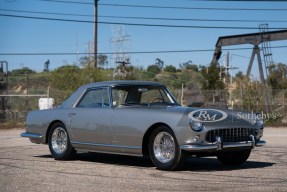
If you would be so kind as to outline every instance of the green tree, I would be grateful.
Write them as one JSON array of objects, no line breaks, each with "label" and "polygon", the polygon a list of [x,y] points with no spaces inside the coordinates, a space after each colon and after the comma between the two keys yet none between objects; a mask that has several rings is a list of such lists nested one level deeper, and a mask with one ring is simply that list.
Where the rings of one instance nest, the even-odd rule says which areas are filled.
[{"label": "green tree", "polygon": [[108,56],[103,54],[101,54],[97,56],[97,62],[98,66],[104,66],[108,64]]},{"label": "green tree", "polygon": [[164,71],[174,73],[178,70],[175,69],[177,68],[172,65],[167,65],[164,69]]},{"label": "green tree", "polygon": [[244,75],[242,71],[238,71],[240,72],[236,73],[235,78],[239,80],[243,80],[245,76]]},{"label": "green tree", "polygon": [[280,64],[273,65],[272,69],[268,77],[268,82],[271,86],[273,90],[278,89],[287,89],[287,66],[286,64],[278,63]]},{"label": "green tree", "polygon": [[202,88],[205,90],[221,90],[225,89],[225,86],[220,76],[220,69],[216,63],[211,63],[211,65],[209,67],[205,68],[202,69],[201,73],[204,78],[203,82],[202,83]]},{"label": "green tree", "polygon": [[29,74],[33,74],[37,73],[33,70],[27,67],[22,67],[24,68],[12,70],[11,73],[12,77],[14,75],[24,75]]},{"label": "green tree", "polygon": [[161,69],[156,65],[149,65],[147,69],[147,73],[148,72],[155,74],[156,74],[160,73]]},{"label": "green tree", "polygon": [[52,71],[51,74],[49,81],[51,86],[54,88],[61,90],[68,90],[73,91],[83,83],[83,81],[81,77],[81,70],[78,66],[72,65],[68,65],[66,66],[62,66]]},{"label": "green tree", "polygon": [[93,59],[87,56],[82,56],[84,57],[80,57],[79,61],[81,66],[83,67],[90,66],[93,60]]},{"label": "green tree", "polygon": [[[79,59],[79,61],[81,66],[86,67],[93,67],[94,63],[94,57],[92,56],[84,56]],[[103,54],[99,54],[97,57],[97,66],[102,67],[108,64],[108,56]]]}]

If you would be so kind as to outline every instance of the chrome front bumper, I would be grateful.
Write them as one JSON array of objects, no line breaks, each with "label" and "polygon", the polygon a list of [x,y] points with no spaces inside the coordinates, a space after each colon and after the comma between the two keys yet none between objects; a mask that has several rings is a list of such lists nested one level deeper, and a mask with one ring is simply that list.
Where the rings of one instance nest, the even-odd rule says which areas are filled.
[{"label": "chrome front bumper", "polygon": [[266,141],[261,140],[257,142],[255,141],[254,136],[251,135],[251,141],[242,142],[224,143],[222,141],[220,137],[217,137],[216,142],[214,143],[209,143],[200,145],[196,144],[191,144],[181,145],[180,148],[185,151],[208,151],[217,150],[219,151],[224,149],[233,148],[250,147],[250,148],[259,147],[266,145]]}]

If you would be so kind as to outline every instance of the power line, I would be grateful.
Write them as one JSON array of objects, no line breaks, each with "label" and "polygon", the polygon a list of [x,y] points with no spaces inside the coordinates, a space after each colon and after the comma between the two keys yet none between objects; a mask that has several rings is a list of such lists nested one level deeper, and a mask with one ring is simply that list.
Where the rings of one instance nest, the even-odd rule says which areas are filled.
[{"label": "power line", "polygon": [[287,2],[287,0],[183,0],[186,1],[209,1],[213,2],[211,1],[222,2],[227,2],[225,1],[232,2],[261,2],[259,3],[264,2]]},{"label": "power line", "polygon": [[250,23],[254,22],[258,23],[259,22],[266,22],[270,23],[275,22],[273,23],[287,22],[287,20],[243,20],[219,19],[207,19],[189,18],[172,18],[154,17],[140,17],[122,16],[100,16],[98,17],[107,18],[111,18],[130,19],[147,20],[156,20],[173,21],[191,21],[208,22],[252,22]]},{"label": "power line", "polygon": [[10,9],[0,9],[0,11],[10,12],[23,13],[41,14],[50,15],[68,16],[77,16],[90,17],[94,17],[94,15],[88,14],[79,14],[65,13],[53,12],[49,12],[33,11],[22,10]]},{"label": "power line", "polygon": [[[105,22],[99,21],[98,24],[103,24],[124,25],[133,26],[152,27],[157,27],[176,28],[180,28],[207,29],[229,29],[252,30],[256,30],[259,28],[255,27],[236,27],[212,26],[205,26],[185,25],[173,25],[155,24],[151,24],[135,23],[115,22]],[[0,16],[6,17],[10,17],[28,19],[46,20],[55,21],[75,22],[84,23],[95,23],[95,21],[79,20],[51,18],[41,17],[24,16],[16,15],[4,14],[0,14]],[[280,30],[287,29],[287,28],[283,27],[278,27],[274,28],[270,28],[268,29],[275,30]]]},{"label": "power line", "polygon": [[[125,19],[129,19],[148,20],[155,20],[174,21],[189,21],[208,22],[252,22],[259,23],[265,22],[272,23],[272,22],[276,23],[287,22],[287,20],[246,20],[226,19],[208,19],[188,18],[174,18],[154,17],[146,17],[126,16],[114,16],[100,15],[97,17],[102,18],[106,18]],[[50,15],[68,16],[87,17],[94,17],[94,15],[86,14],[76,14],[68,13],[50,12],[30,11],[25,10],[5,9],[0,9],[0,11],[10,12],[23,13],[41,14]]]},{"label": "power line", "polygon": [[171,9],[190,10],[206,10],[225,11],[287,11],[287,9],[285,8],[222,8],[204,7],[186,7],[168,6],[163,6],[145,5],[126,4],[116,4],[102,3],[98,5],[107,6],[125,7],[140,8],[146,8],[165,9]]},{"label": "power line", "polygon": [[[183,53],[202,52],[212,52],[215,50],[213,49],[199,49],[197,50],[172,50],[154,51],[138,51],[124,52],[124,54],[148,54],[167,53]],[[85,52],[81,52],[77,53],[71,52],[54,53],[50,52],[51,53],[0,53],[1,56],[25,56],[50,55],[87,55],[92,53]],[[227,48],[225,49],[221,49],[224,51],[230,51],[247,50],[251,50],[254,48]],[[101,54],[105,55],[109,55],[116,54],[113,52],[101,52],[97,54],[99,55]],[[287,48],[287,46],[272,46],[274,47],[270,47],[273,49]]]},{"label": "power line", "polygon": [[[100,6],[105,6],[122,7],[139,8],[143,8],[162,9],[170,9],[189,10],[205,10],[224,11],[287,11],[287,9],[285,8],[223,8],[203,7],[190,7],[170,6],[164,6],[146,5],[126,4],[106,3],[99,3]],[[93,5],[93,3],[82,2],[78,1],[72,1],[54,0],[37,0],[39,1],[50,2],[59,3],[78,4]]]},{"label": "power line", "polygon": [[47,2],[60,3],[75,4],[91,5],[94,5],[94,3],[85,2],[75,1],[71,1],[57,0],[36,0],[39,1]]}]

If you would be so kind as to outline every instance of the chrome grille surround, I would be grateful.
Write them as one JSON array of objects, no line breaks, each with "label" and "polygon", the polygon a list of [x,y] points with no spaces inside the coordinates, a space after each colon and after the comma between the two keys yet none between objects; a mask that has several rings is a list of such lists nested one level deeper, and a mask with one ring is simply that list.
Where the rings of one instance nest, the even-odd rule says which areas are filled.
[{"label": "chrome grille surround", "polygon": [[208,131],[206,135],[206,140],[213,143],[217,141],[216,138],[219,137],[221,138],[222,142],[237,142],[250,141],[250,135],[256,136],[258,132],[257,129],[247,128],[229,128],[225,129],[217,129]]}]

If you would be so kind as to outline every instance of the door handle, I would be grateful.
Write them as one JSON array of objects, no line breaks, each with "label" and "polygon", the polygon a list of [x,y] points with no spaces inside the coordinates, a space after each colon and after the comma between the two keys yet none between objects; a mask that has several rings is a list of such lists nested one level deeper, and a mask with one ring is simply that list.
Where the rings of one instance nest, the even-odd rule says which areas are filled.
[{"label": "door handle", "polygon": [[69,117],[76,115],[76,113],[69,113]]}]

